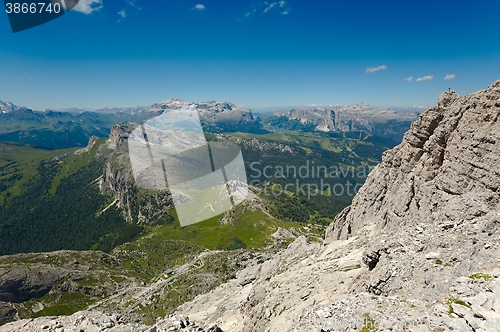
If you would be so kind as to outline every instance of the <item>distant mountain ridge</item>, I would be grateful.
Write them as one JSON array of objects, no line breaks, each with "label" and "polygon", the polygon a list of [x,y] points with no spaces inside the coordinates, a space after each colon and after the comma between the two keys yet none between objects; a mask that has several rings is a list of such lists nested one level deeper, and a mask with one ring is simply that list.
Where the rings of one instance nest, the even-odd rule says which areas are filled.
[{"label": "distant mountain ridge", "polygon": [[274,112],[274,115],[278,117],[285,117],[291,120],[298,120],[302,124],[311,124],[316,126],[315,130],[327,132],[335,130],[336,126],[336,115],[334,110],[332,109],[320,107],[312,110],[306,109],[293,109],[289,111],[284,111],[280,110]]},{"label": "distant mountain ridge", "polygon": [[206,131],[219,133],[224,132],[235,132],[239,131],[259,134],[269,132],[262,128],[262,124],[259,117],[255,116],[251,110],[236,106],[235,104],[228,102],[219,102],[215,101],[201,102],[188,102],[172,98],[152,105],[145,113],[152,116],[163,113],[165,111],[191,106],[196,106],[203,128]]},{"label": "distant mountain ridge", "polygon": [[365,104],[356,104],[340,107],[295,108],[290,110],[279,110],[268,116],[257,116],[252,111],[229,102],[210,101],[206,102],[190,102],[172,98],[149,106],[104,108],[91,111],[75,108],[70,108],[55,110],[35,111],[25,107],[17,106],[10,102],[0,102],[0,142],[16,142],[51,149],[85,146],[91,136],[107,137],[113,125],[119,122],[136,122],[141,123],[166,111],[184,107],[193,106],[197,108],[203,128],[207,132],[219,133],[230,132],[241,132],[257,134],[286,131],[310,132],[317,131],[325,132],[346,131],[366,131],[378,136],[389,138],[395,142],[400,142],[404,133],[420,112],[410,110],[399,112],[390,109],[374,108]]},{"label": "distant mountain ridge", "polygon": [[194,105],[198,108],[201,121],[205,131],[216,132],[229,132],[240,131],[254,133],[265,133],[258,117],[254,116],[250,110],[238,107],[232,103],[215,101],[196,103],[183,101],[179,99],[169,99],[162,102],[154,104],[148,107],[141,106],[131,107],[102,108],[94,111],[72,108],[53,110],[37,111],[24,107],[17,106],[9,102],[0,102],[0,142],[17,142],[44,148],[55,149],[66,148],[78,146],[85,146],[91,136],[107,137],[113,125],[120,122],[143,122],[168,110]]},{"label": "distant mountain ridge", "polygon": [[274,112],[272,116],[267,116],[264,121],[264,128],[271,131],[282,130],[319,131],[325,132],[344,131],[367,131],[379,136],[390,138],[397,142],[401,141],[404,134],[409,128],[412,121],[416,119],[420,113],[414,108],[410,108],[404,111],[399,112],[388,108],[383,108],[371,107],[370,105],[361,103],[343,106],[308,108],[294,108],[290,110],[279,110]]},{"label": "distant mountain ridge", "polygon": [[12,112],[22,108],[22,107],[17,106],[10,102],[6,102],[0,101],[0,113],[4,113],[3,114]]},{"label": "distant mountain ridge", "polygon": [[413,121],[417,117],[419,112],[412,111],[408,112],[398,112],[388,108],[382,108],[372,107],[367,104],[351,104],[346,106],[324,107],[318,107],[314,109],[296,108],[289,111],[278,110],[274,112],[274,116],[281,117],[285,117],[289,120],[297,120],[304,124],[310,124],[315,125],[315,130],[326,132],[338,130],[344,131],[361,130],[372,131],[375,122],[384,122],[389,120],[402,121]]},{"label": "distant mountain ridge", "polygon": [[115,123],[125,119],[125,117],[112,115],[87,112],[78,114],[74,113],[56,112],[50,110],[41,112],[32,110],[28,108],[15,106],[10,104],[5,104],[9,107],[5,107],[0,114],[0,142],[16,142],[44,148],[55,149],[67,148],[81,146],[85,146],[91,136],[106,137],[109,133],[110,127]]}]

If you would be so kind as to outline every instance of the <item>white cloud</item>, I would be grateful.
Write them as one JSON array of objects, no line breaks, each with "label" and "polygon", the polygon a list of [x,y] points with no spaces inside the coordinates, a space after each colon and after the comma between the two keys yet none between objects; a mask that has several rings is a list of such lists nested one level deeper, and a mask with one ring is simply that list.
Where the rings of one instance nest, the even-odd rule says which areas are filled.
[{"label": "white cloud", "polygon": [[372,73],[382,70],[386,70],[388,67],[384,65],[380,65],[382,66],[373,67],[369,67],[366,69],[366,73]]},{"label": "white cloud", "polygon": [[137,10],[141,10],[141,6],[140,8],[136,3],[136,0],[127,0],[126,3],[131,6],[137,9]]},{"label": "white cloud", "polygon": [[256,2],[252,2],[249,7],[247,7],[245,11],[242,19],[247,19],[256,15],[269,15],[273,12],[280,15],[288,15],[292,9],[288,5],[287,1],[281,0],[282,1],[268,2],[261,2],[263,1]]},{"label": "white cloud", "polygon": [[412,82],[413,78],[413,76],[411,76],[404,79],[404,80],[408,82]]},{"label": "white cloud", "polygon": [[247,18],[254,15],[256,13],[257,9],[254,7],[250,9],[245,12],[244,16]]},{"label": "white cloud", "polygon": [[77,11],[86,14],[91,14],[92,12],[100,10],[103,6],[102,4],[102,0],[80,0],[77,5],[72,10]]},{"label": "white cloud", "polygon": [[206,9],[206,7],[202,4],[196,4],[194,8],[196,10],[202,11]]},{"label": "white cloud", "polygon": [[275,2],[276,3],[272,3],[266,8],[265,9],[263,12],[266,13],[272,9],[274,8],[277,3]]},{"label": "white cloud", "polygon": [[415,80],[418,82],[425,81],[429,81],[433,79],[433,76],[429,75],[428,76],[420,77]]},{"label": "white cloud", "polygon": [[116,13],[121,17],[118,20],[118,22],[121,22],[123,18],[124,19],[129,16],[129,14],[131,11],[137,13],[141,10],[141,7],[138,5],[136,0],[125,0],[126,8],[124,8],[120,11]]},{"label": "white cloud", "polygon": [[264,9],[263,13],[266,13],[270,11],[275,8],[281,10],[282,10],[281,14],[286,15],[288,14],[290,9],[289,8],[287,5],[286,1],[278,1],[269,4],[267,3],[264,4],[268,4],[266,8]]},{"label": "white cloud", "polygon": [[444,78],[444,80],[454,80],[456,77],[456,75],[454,74],[447,74]]}]

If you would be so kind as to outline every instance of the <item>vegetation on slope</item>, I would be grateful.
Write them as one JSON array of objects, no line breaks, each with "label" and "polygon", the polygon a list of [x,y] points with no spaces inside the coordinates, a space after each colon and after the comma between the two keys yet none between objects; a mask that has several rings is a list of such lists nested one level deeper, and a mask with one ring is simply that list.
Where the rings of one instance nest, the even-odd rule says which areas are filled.
[{"label": "vegetation on slope", "polygon": [[[101,176],[104,160],[96,156],[97,145],[90,152],[77,155],[63,154],[48,160],[41,161],[33,175],[23,184],[19,184],[21,190],[9,199],[4,199],[4,203],[0,209],[0,255],[24,252],[54,251],[62,249],[87,250],[103,236],[109,233],[117,232],[127,226],[120,210],[114,206],[101,213],[110,202],[110,198],[101,194],[96,180]],[[33,168],[24,168],[18,172],[32,172]]]}]

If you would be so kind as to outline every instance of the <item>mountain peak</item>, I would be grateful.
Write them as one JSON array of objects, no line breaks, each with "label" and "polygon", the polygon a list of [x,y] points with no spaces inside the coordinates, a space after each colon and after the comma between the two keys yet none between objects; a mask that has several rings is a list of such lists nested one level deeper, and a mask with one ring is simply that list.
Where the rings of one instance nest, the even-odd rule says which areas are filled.
[{"label": "mountain peak", "polygon": [[23,108],[25,107],[20,107],[15,105],[11,102],[6,102],[0,101],[0,113],[9,113]]}]

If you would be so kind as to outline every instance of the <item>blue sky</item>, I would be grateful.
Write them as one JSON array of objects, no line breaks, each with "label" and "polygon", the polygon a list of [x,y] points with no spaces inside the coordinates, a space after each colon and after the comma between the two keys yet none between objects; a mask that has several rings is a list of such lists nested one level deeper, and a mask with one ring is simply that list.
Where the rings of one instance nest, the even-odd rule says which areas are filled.
[{"label": "blue sky", "polygon": [[500,8],[498,0],[468,1],[427,0],[345,1],[291,0],[287,1],[139,0],[81,0],[78,9],[39,27],[13,34],[6,14],[0,14],[0,99],[36,109],[72,107],[89,108],[112,106],[147,105],[173,97],[191,101],[223,100],[254,109],[315,104],[344,104],[359,102],[382,106],[434,105],[439,93],[450,87],[460,94],[467,94],[485,88],[500,77],[500,27],[497,18]]}]

